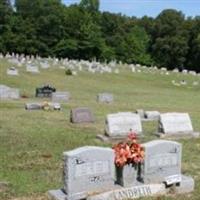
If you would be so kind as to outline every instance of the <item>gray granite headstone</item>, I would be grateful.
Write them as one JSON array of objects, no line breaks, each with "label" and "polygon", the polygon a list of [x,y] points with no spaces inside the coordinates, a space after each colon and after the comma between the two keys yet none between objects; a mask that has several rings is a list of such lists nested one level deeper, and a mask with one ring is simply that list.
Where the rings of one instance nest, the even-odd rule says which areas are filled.
[{"label": "gray granite headstone", "polygon": [[168,135],[181,135],[193,133],[193,129],[190,117],[188,113],[166,113],[160,115],[158,132],[161,133]]},{"label": "gray granite headstone", "polygon": [[113,101],[113,95],[109,93],[100,93],[99,95],[98,93],[97,100],[98,102],[103,103],[112,103]]},{"label": "gray granite headstone", "polygon": [[122,112],[120,113],[108,114],[106,120],[106,126],[105,130],[107,135],[111,137],[126,137],[130,131],[131,130],[137,133],[137,134],[141,134],[142,132],[142,128],[140,116],[137,114],[129,112]]},{"label": "gray granite headstone", "polygon": [[146,183],[159,183],[166,182],[167,184],[168,185],[181,182],[181,164],[182,148],[181,144],[173,141],[159,140],[153,140],[155,141],[148,142],[144,144],[143,145],[143,146],[145,150],[145,158],[143,167],[142,172],[142,176],[145,184]]},{"label": "gray granite headstone", "polygon": [[93,114],[89,108],[83,107],[79,107],[81,108],[76,108],[71,110],[71,122],[74,123],[90,123],[95,121],[94,118]]},{"label": "gray granite headstone", "polygon": [[81,199],[86,198],[89,194],[93,194],[97,192],[101,192],[106,191],[114,187],[115,178],[114,174],[115,170],[114,161],[114,151],[109,148],[88,146],[82,147],[68,152],[64,152],[64,190],[68,199],[73,200]]},{"label": "gray granite headstone", "polygon": [[55,102],[68,102],[70,98],[70,94],[71,93],[67,92],[62,91],[64,92],[59,91],[57,92],[52,93],[52,101]]}]

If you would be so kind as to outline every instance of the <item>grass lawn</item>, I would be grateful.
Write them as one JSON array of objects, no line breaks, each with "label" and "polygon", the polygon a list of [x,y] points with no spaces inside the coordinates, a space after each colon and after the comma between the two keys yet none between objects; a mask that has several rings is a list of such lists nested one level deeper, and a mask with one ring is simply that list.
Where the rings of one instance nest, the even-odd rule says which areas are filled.
[{"label": "grass lawn", "polygon": [[[104,122],[107,114],[122,111],[134,111],[140,108],[147,110],[157,110],[161,112],[188,112],[192,119],[194,130],[200,131],[200,86],[192,86],[192,82],[198,80],[200,81],[200,77],[179,74],[161,75],[158,73],[153,74],[147,73],[133,73],[127,69],[120,69],[120,74],[92,74],[84,71],[78,72],[78,76],[66,76],[63,69],[49,68],[51,69],[41,70],[41,73],[36,75],[25,72],[25,67],[19,67],[19,72],[20,76],[16,77],[6,75],[6,70],[10,65],[4,60],[0,60],[0,84],[4,84],[10,87],[20,88],[22,94],[27,95],[29,99],[24,99],[0,102],[0,182],[5,181],[9,182],[8,190],[0,193],[0,199],[37,199],[46,200],[45,194],[48,189],[62,188],[62,152],[86,145],[92,145],[105,146],[106,144],[95,139],[96,135],[104,132]],[[153,199],[165,200],[172,199],[180,200],[185,199],[200,200],[200,139],[182,139],[178,141],[183,143],[182,172],[187,175],[191,175],[195,180],[195,191],[191,194],[176,197],[170,196]],[[44,84],[48,83],[55,87],[58,91],[69,91],[72,97],[69,103],[62,104],[62,111],[26,111],[24,108],[24,102],[44,101],[34,97],[35,93],[35,88]],[[94,113],[97,122],[91,124],[84,124],[74,125],[69,122],[70,108],[88,106]],[[141,142],[149,141],[157,138],[154,134],[158,128],[156,122],[145,122],[143,125],[143,131],[145,135]],[[114,103],[110,104],[100,104],[96,102],[96,95],[102,92],[111,92],[114,96]],[[183,79],[187,81],[188,85],[179,87],[172,85],[171,80],[181,80]]]}]

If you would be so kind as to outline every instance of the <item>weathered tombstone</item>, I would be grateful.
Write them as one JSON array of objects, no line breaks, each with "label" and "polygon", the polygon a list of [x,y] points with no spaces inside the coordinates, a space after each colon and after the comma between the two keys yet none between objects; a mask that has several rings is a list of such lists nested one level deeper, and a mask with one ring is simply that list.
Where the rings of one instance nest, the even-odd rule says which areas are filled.
[{"label": "weathered tombstone", "polygon": [[57,92],[53,92],[52,95],[52,101],[55,102],[68,102],[70,98],[70,94],[71,93],[67,92],[62,91],[64,92],[58,91]]},{"label": "weathered tombstone", "polygon": [[99,94],[98,94],[97,98],[98,102],[105,103],[112,103],[113,101],[113,95],[109,93],[101,93]]},{"label": "weathered tombstone", "polygon": [[7,69],[7,75],[16,76],[20,75],[18,74],[18,70],[14,67],[10,67],[12,68]]},{"label": "weathered tombstone", "polygon": [[105,130],[107,135],[110,137],[127,137],[127,135],[130,131],[131,130],[137,133],[138,135],[142,133],[142,128],[140,116],[137,114],[129,112],[118,112],[120,113],[109,114],[107,115],[106,120],[106,126]]},{"label": "weathered tombstone", "polygon": [[14,88],[10,88],[10,87],[4,85],[0,85],[0,98],[1,100],[12,99],[18,99],[20,98],[20,94],[19,89]]},{"label": "weathered tombstone", "polygon": [[153,140],[155,141],[148,142],[144,144],[143,145],[143,146],[145,150],[145,157],[144,164],[142,172],[142,175],[144,183],[165,183],[168,185],[181,182],[181,164],[182,148],[181,144],[173,141],[159,140]]},{"label": "weathered tombstone", "polygon": [[153,120],[151,121],[155,120],[159,120],[160,114],[160,112],[156,111],[145,111],[145,113],[144,114],[146,119],[149,120]]},{"label": "weathered tombstone", "polygon": [[93,114],[89,108],[83,107],[79,107],[81,108],[76,108],[71,110],[70,122],[71,121],[73,123],[90,123],[95,121]]},{"label": "weathered tombstone", "polygon": [[193,129],[190,117],[188,113],[165,113],[160,115],[158,131],[158,135],[162,137],[173,136],[181,137],[182,136],[191,136],[198,137],[199,135],[199,133],[195,133],[193,130]]},{"label": "weathered tombstone", "polygon": [[[76,200],[85,198],[92,194],[94,194],[98,192],[102,192],[107,191],[114,188],[115,178],[114,154],[113,150],[109,148],[86,146],[67,152],[63,152],[64,158],[64,188],[63,190],[65,199]],[[49,193],[50,197],[55,195],[55,191],[50,191]],[[59,198],[54,198],[57,199]]]},{"label": "weathered tombstone", "polygon": [[56,89],[55,88],[50,86],[51,85],[46,85],[40,88],[36,88],[36,92],[35,96],[38,97],[51,97],[53,92],[56,92]]}]

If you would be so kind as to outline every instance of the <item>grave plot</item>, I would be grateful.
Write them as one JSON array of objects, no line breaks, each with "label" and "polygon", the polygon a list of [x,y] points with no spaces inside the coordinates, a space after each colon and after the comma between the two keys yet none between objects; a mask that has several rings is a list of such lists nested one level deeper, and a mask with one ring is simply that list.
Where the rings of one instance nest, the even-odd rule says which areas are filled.
[{"label": "grave plot", "polygon": [[[154,196],[171,194],[172,190],[174,195],[176,194],[192,192],[194,189],[194,181],[192,177],[182,175],[181,170],[182,148],[181,144],[173,141],[159,140],[155,140],[141,145],[144,149],[145,155],[144,160],[138,163],[137,176],[133,176],[132,182],[129,181],[128,187],[116,182],[119,171],[116,170],[116,151],[110,148],[87,146],[63,153],[64,159],[64,170],[63,175],[64,187],[61,189],[48,191],[49,199],[58,200],[79,200],[83,199],[92,200],[123,200]],[[125,163],[122,167],[122,169],[130,164]],[[136,166],[137,162],[135,162]]]}]

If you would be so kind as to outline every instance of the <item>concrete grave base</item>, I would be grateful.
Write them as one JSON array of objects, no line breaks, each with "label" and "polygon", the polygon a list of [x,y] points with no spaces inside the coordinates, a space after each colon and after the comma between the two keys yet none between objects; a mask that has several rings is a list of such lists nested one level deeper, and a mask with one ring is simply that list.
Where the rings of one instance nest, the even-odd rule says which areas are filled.
[{"label": "concrete grave base", "polygon": [[200,132],[183,132],[179,133],[172,133],[174,134],[170,133],[169,134],[167,133],[156,133],[155,135],[161,138],[172,139],[177,138],[175,139],[190,138],[196,138],[200,137]]},{"label": "concrete grave base", "polygon": [[195,182],[194,184],[194,179],[192,177],[188,176],[182,175],[182,180],[179,187],[178,185],[175,189],[175,193],[180,194],[185,193],[189,193],[193,191],[194,190]]},{"label": "concrete grave base", "polygon": [[66,200],[67,196],[63,191],[64,190],[59,189],[57,190],[51,190],[47,192],[48,199],[51,200]]}]

